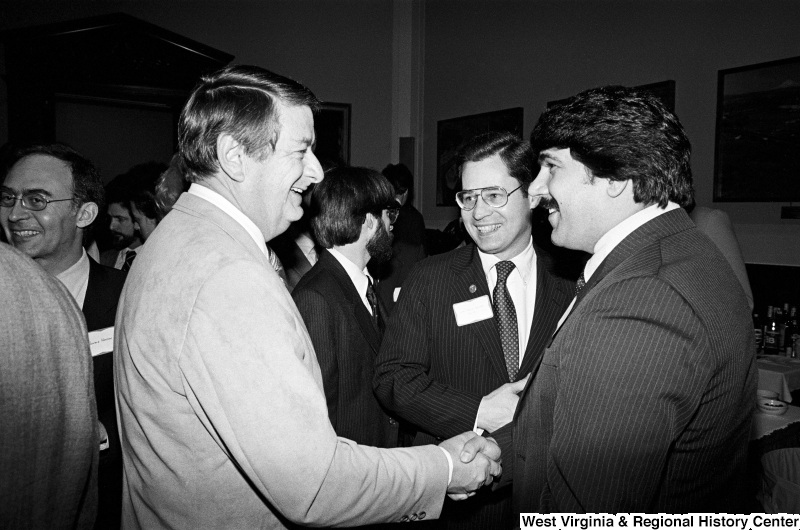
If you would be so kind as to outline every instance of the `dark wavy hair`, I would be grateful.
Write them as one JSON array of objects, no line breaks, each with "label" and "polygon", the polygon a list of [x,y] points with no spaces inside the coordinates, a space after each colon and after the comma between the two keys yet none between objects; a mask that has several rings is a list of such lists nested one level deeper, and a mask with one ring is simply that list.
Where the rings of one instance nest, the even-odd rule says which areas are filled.
[{"label": "dark wavy hair", "polygon": [[463,171],[464,165],[468,162],[478,162],[498,154],[512,177],[516,179],[522,187],[520,191],[527,195],[527,190],[534,177],[533,168],[536,164],[534,154],[529,144],[514,134],[507,132],[488,132],[471,138],[459,147],[456,158],[459,169],[459,179]]},{"label": "dark wavy hair", "polygon": [[34,155],[45,155],[53,157],[62,161],[70,168],[73,180],[74,203],[79,207],[88,202],[92,202],[98,205],[99,212],[105,207],[105,194],[103,184],[99,172],[93,163],[70,146],[62,143],[50,143],[30,146],[17,151],[10,164],[9,169],[23,158]]},{"label": "dark wavy hair", "polygon": [[263,160],[274,148],[280,132],[276,106],[276,100],[290,106],[307,106],[316,112],[320,102],[308,88],[295,81],[258,67],[235,64],[203,78],[194,89],[181,113],[178,128],[179,147],[187,179],[192,182],[200,181],[214,173],[218,168],[216,145],[217,139],[222,132],[230,134],[243,145],[248,156]]},{"label": "dark wavy hair", "polygon": [[531,133],[530,142],[535,153],[550,149],[570,149],[571,156],[589,169],[592,177],[621,181],[630,179],[633,183],[635,201],[647,205],[656,204],[664,208],[670,200],[686,208],[694,202],[690,161],[691,145],[685,132],[677,117],[665,107],[661,101],[652,94],[621,86],[605,86],[584,91],[560,104],[545,110]]},{"label": "dark wavy hair", "polygon": [[361,228],[369,212],[379,218],[387,206],[394,204],[394,188],[382,174],[373,169],[361,167],[338,167],[329,171],[323,180],[314,186],[311,197],[311,226],[318,243],[325,248],[345,245],[357,241],[361,233]]}]

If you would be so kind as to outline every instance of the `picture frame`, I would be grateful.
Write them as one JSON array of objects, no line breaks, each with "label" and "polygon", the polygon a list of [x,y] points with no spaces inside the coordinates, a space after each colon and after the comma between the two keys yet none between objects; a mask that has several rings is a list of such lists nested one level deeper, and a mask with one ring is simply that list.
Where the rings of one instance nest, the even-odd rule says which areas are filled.
[{"label": "picture frame", "polygon": [[[640,85],[633,87],[641,90],[646,91],[651,93],[661,100],[664,104],[671,112],[675,113],[675,98],[676,82],[673,80],[667,80],[658,82]],[[547,108],[566,102],[568,98],[551,101],[547,103]]]},{"label": "picture frame", "polygon": [[455,194],[462,189],[457,164],[456,155],[459,147],[466,141],[477,135],[491,131],[510,132],[522,138],[524,115],[524,110],[521,106],[507,109],[476,114],[437,121],[437,183],[436,206],[457,206],[455,199]]},{"label": "picture frame", "polygon": [[800,56],[718,71],[713,201],[718,202],[788,202],[800,200],[800,81]]},{"label": "picture frame", "polygon": [[346,103],[323,102],[314,117],[314,126],[316,138],[315,154],[324,168],[331,165],[349,165],[350,159],[351,105]]}]

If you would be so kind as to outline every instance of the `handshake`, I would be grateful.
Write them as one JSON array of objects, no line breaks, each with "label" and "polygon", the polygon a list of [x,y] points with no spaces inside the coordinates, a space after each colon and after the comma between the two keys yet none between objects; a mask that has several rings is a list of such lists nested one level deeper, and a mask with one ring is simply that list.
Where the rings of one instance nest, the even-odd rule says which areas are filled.
[{"label": "handshake", "polygon": [[501,461],[501,450],[493,439],[481,437],[470,431],[444,441],[438,446],[444,449],[450,454],[453,464],[453,474],[447,489],[448,496],[454,500],[463,500],[474,495],[482,487],[490,484],[502,472]]}]

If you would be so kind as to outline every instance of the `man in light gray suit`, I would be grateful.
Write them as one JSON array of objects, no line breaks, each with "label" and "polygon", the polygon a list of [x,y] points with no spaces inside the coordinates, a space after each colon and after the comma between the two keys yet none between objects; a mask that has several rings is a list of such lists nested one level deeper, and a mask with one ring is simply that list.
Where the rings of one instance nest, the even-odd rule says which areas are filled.
[{"label": "man in light gray suit", "polygon": [[459,460],[462,446],[476,435],[467,432],[435,446],[387,450],[361,446],[336,436],[328,418],[320,370],[308,332],[290,295],[268,261],[265,244],[302,215],[301,196],[308,186],[324,177],[314,152],[313,110],[319,101],[301,84],[256,67],[234,66],[202,79],[182,111],[179,126],[180,151],[192,185],[153,233],[134,263],[121,298],[117,322],[115,372],[124,461],[123,528],[283,528],[292,523],[320,526],[349,526],[369,523],[437,518],[446,493],[464,499],[499,473],[499,450],[491,440],[479,440],[480,453],[470,463]]}]

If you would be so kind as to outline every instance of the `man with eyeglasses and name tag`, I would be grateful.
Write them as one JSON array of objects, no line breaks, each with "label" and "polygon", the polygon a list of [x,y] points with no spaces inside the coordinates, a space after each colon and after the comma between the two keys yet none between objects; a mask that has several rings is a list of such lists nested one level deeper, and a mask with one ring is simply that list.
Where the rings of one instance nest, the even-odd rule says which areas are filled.
[{"label": "man with eyeglasses and name tag", "polygon": [[[374,389],[382,404],[419,429],[414,444],[428,444],[471,428],[487,435],[510,422],[530,369],[541,354],[574,291],[569,281],[551,275],[549,261],[533,244],[531,234],[531,201],[527,194],[536,162],[528,143],[509,133],[488,133],[472,139],[460,148],[458,156],[463,190],[456,195],[464,225],[475,243],[420,262],[406,280],[388,326],[377,362]],[[440,521],[445,528],[508,528],[512,522],[509,491],[483,491],[470,504],[446,505]]]},{"label": "man with eyeglasses and name tag", "polygon": [[120,520],[122,465],[115,409],[112,354],[114,321],[119,298],[125,279],[125,273],[99,264],[88,256],[83,246],[84,237],[96,219],[104,201],[104,192],[99,173],[90,161],[68,146],[61,144],[32,146],[20,152],[11,166],[0,190],[0,223],[10,244],[34,260],[47,272],[62,282],[81,308],[86,321],[93,358],[94,385],[97,404],[100,459],[98,478],[99,490],[97,528],[118,528]]}]

